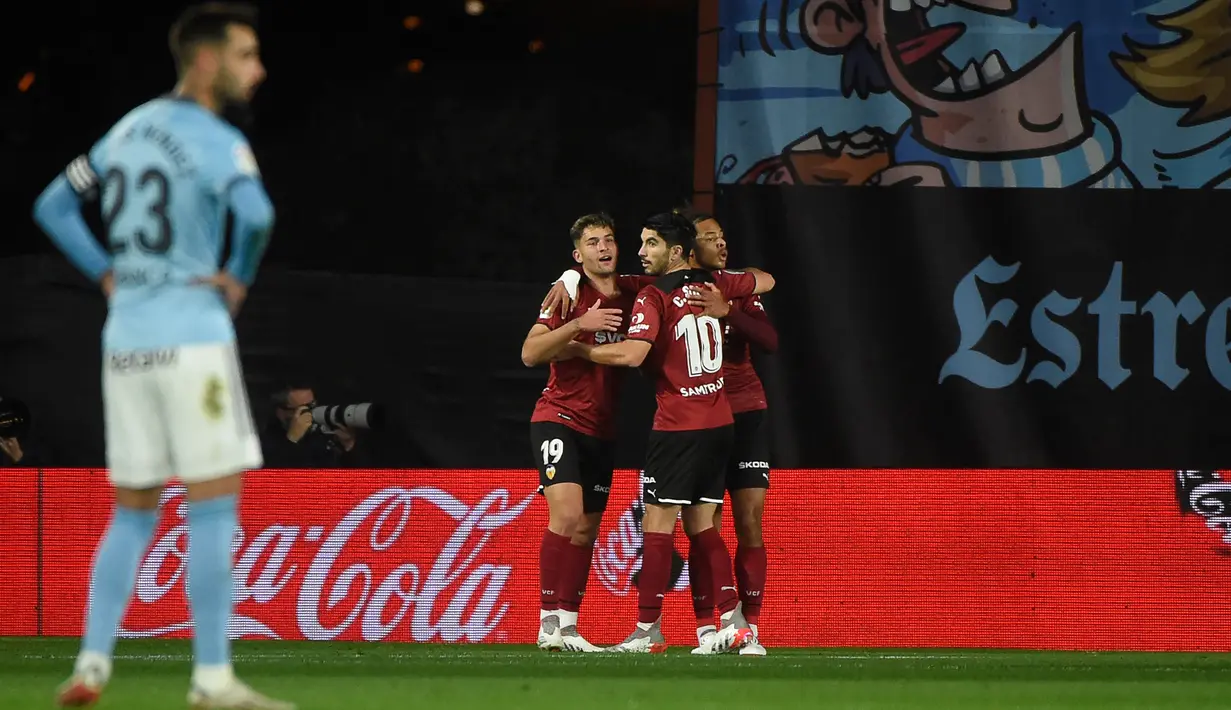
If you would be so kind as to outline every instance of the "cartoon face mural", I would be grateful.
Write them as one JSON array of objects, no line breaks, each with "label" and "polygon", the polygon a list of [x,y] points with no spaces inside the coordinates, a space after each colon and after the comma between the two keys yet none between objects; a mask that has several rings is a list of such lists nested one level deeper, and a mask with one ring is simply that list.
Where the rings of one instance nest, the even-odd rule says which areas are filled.
[{"label": "cartoon face mural", "polygon": [[[1043,0],[725,0],[720,7],[724,32],[719,71],[719,181],[762,184],[870,185],[893,184],[976,187],[1087,187],[1120,188],[1177,186],[1177,173],[1188,172],[1184,186],[1201,187],[1231,166],[1159,164],[1184,160],[1210,136],[1184,133],[1193,127],[1193,118],[1183,119],[1181,108],[1217,123],[1231,114],[1223,109],[1195,109],[1206,96],[1231,105],[1228,68],[1160,58],[1194,50],[1227,64],[1216,52],[1231,45],[1231,0],[1187,0],[1177,17],[1152,17],[1138,11],[1176,3],[1171,0],[1110,0],[1098,3],[1060,3]],[[1184,73],[1210,77],[1198,91],[1175,79]],[[800,115],[820,119],[790,135]],[[1190,45],[1177,51],[1176,38]],[[1145,186],[1136,173],[1147,173]]]}]

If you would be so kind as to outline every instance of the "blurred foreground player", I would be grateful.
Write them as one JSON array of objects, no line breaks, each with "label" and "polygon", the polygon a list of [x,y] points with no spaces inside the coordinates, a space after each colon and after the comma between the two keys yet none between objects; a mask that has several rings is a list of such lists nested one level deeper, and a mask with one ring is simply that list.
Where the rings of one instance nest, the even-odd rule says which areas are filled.
[{"label": "blurred foreground player", "polygon": [[590,214],[577,219],[571,229],[574,260],[580,263],[585,277],[579,285],[579,297],[590,309],[544,309],[522,345],[522,361],[529,367],[550,363],[549,379],[532,415],[530,427],[532,453],[539,471],[539,487],[549,506],[549,522],[540,546],[541,608],[537,643],[541,649],[589,652],[603,650],[585,640],[577,631],[578,612],[590,570],[594,544],[611,488],[614,464],[615,413],[623,371],[570,357],[569,349],[577,338],[590,345],[622,340],[637,289],[621,285],[617,270],[618,250],[612,218],[604,214]]},{"label": "blurred foreground player", "polygon": [[[767,559],[762,536],[762,520],[770,473],[767,404],[764,389],[751,360],[751,345],[770,353],[777,351],[778,335],[758,295],[729,299],[718,289],[704,288],[689,301],[706,315],[721,319],[724,325],[723,372],[726,392],[734,418],[734,446],[726,468],[725,485],[731,497],[731,508],[738,544],[734,560],[736,580],[744,614],[755,638],[739,650],[741,655],[766,655],[759,641],[759,613],[762,606],[767,572]],[[706,557],[693,547],[689,559],[694,609],[697,620],[698,647],[693,653],[707,654],[715,630],[713,592],[707,587],[710,576]],[[717,272],[726,268],[728,254],[725,236],[719,223],[709,214],[684,212],[698,229],[690,261],[691,266]],[[714,527],[721,529],[721,504],[715,512]]]},{"label": "blurred foreground player", "polygon": [[647,273],[660,278],[638,293],[626,341],[582,349],[584,357],[599,364],[630,367],[645,366],[656,382],[657,409],[648,444],[643,482],[644,518],[644,551],[639,583],[639,616],[636,630],[613,651],[639,653],[664,651],[667,645],[661,631],[661,608],[668,585],[675,524],[680,512],[691,545],[706,556],[722,624],[710,642],[716,653],[743,646],[752,637],[736,595],[729,553],[718,530],[713,525],[716,506],[723,501],[724,470],[731,450],[734,422],[724,388],[721,324],[716,318],[697,314],[687,301],[691,292],[706,283],[714,283],[733,299],[770,291],[774,279],[762,272],[709,272],[689,267],[688,259],[697,232],[689,219],[673,212],[652,216],[643,227],[640,257]]},{"label": "blurred foreground player", "polygon": [[[187,702],[194,708],[244,708],[250,710],[289,710],[295,706],[261,696],[237,679],[232,669],[228,631],[233,599],[232,552],[242,471],[262,466],[262,457],[242,378],[232,320],[253,281],[272,228],[273,211],[248,144],[239,131],[219,117],[225,110],[246,104],[265,75],[258,51],[255,9],[244,5],[210,4],[188,9],[171,28],[170,43],[180,78],[172,96],[152,100],[128,113],[88,153],[72,161],[38,198],[34,218],[79,269],[100,285],[110,304],[103,336],[103,386],[107,463],[116,498],[115,512],[95,556],[83,643],[71,677],[57,696],[60,706],[82,706],[94,703],[110,678],[116,631],[131,597],[138,566],[155,530],[162,487],[175,475],[187,485],[189,529],[188,596],[194,622],[194,668]],[[101,248],[83,221],[80,201],[100,194],[109,254]],[[229,210],[233,227],[229,261],[219,270]]]}]

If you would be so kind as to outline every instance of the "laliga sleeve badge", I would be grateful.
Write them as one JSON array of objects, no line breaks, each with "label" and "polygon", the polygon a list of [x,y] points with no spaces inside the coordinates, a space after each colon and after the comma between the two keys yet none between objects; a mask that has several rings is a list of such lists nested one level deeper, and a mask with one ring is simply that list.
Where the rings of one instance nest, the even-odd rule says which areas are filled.
[{"label": "laliga sleeve badge", "polygon": [[256,176],[260,174],[255,157],[247,143],[242,141],[236,143],[233,149],[233,158],[237,169],[243,174],[252,176]]}]

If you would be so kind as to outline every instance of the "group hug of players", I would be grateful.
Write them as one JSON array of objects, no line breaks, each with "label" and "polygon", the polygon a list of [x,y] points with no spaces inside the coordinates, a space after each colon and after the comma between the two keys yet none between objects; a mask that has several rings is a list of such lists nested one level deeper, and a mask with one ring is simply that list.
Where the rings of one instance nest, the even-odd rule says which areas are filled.
[{"label": "group hug of players", "polygon": [[[553,287],[523,345],[522,358],[527,367],[551,363],[549,379],[531,418],[531,444],[550,518],[540,549],[541,611],[537,645],[546,651],[660,653],[668,647],[661,629],[662,604],[670,582],[675,524],[680,518],[689,540],[689,577],[697,626],[697,654],[765,655],[757,633],[767,568],[760,523],[770,474],[765,394],[750,358],[750,345],[773,353],[778,337],[758,296],[773,289],[773,277],[757,269],[727,271],[727,243],[720,224],[710,215],[678,210],[649,217],[643,225],[639,255],[646,276],[618,275],[614,220],[602,213],[583,216],[572,225],[573,258],[580,266],[565,272]],[[622,374],[638,367],[655,382],[657,405],[642,475],[643,557],[638,579],[638,624],[625,641],[608,649],[593,645],[578,632],[578,614],[590,570],[593,549],[613,478],[617,402]],[[720,532],[721,505],[728,490],[738,541],[734,564]]]}]

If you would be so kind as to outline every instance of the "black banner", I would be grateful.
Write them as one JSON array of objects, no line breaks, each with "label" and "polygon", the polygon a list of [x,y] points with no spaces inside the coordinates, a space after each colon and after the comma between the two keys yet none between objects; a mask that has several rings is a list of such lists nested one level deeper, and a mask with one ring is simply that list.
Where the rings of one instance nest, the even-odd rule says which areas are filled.
[{"label": "black banner", "polygon": [[[378,468],[525,469],[532,465],[528,420],[547,377],[547,367],[528,369],[520,361],[520,348],[550,284],[501,283],[473,280],[337,274],[263,269],[236,323],[244,372],[258,425],[266,424],[274,411],[269,396],[295,379],[312,383],[319,404],[379,403],[386,405],[391,420],[381,432],[359,432],[365,462]],[[0,329],[0,396],[20,398],[30,405],[34,421],[27,450],[47,467],[95,467],[104,465],[100,335],[106,312],[103,296],[58,255],[0,260],[0,303],[5,304],[5,328]],[[652,387],[645,378],[629,373],[619,425],[618,467],[640,467],[654,406]]]},{"label": "black banner", "polygon": [[1225,410],[1231,388],[1228,313],[1231,308],[1231,241],[1222,234],[1228,197],[1219,191],[860,189],[812,187],[720,186],[716,206],[736,262],[763,265],[779,282],[766,302],[781,334],[781,350],[765,377],[775,426],[776,467],[1149,468],[1225,468],[1231,465],[1231,418]]}]

